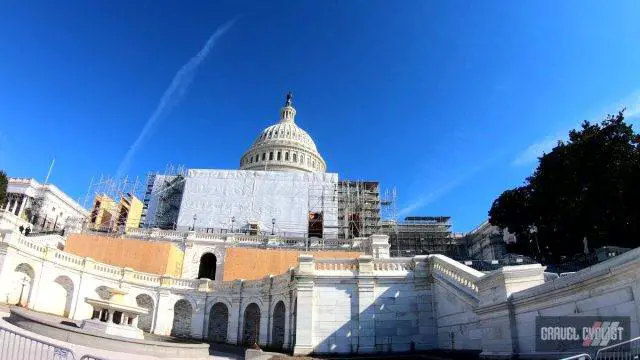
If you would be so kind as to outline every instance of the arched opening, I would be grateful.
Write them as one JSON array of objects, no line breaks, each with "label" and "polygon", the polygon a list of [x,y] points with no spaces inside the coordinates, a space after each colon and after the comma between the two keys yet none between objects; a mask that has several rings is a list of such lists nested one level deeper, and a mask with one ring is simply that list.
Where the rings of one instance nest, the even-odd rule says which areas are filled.
[{"label": "arched opening", "polygon": [[218,302],[212,306],[209,316],[208,337],[209,340],[215,342],[223,343],[227,341],[228,321],[229,316],[229,312],[227,307],[224,303]]},{"label": "arched opening", "polygon": [[198,274],[198,278],[205,278],[215,280],[216,268],[216,264],[217,260],[215,255],[211,253],[207,252],[201,256]]},{"label": "arched opening", "polygon": [[185,338],[191,336],[191,327],[192,315],[193,309],[189,301],[185,299],[182,299],[177,301],[174,305],[174,314],[172,328],[171,332],[171,336],[176,337],[180,337]]},{"label": "arched opening", "polygon": [[58,302],[58,306],[56,306],[56,309],[52,309],[54,313],[59,314],[65,317],[69,317],[71,310],[72,303],[74,292],[74,286],[73,282],[69,277],[65,276],[59,276],[53,281],[58,285],[54,293],[49,293],[49,302]]},{"label": "arched opening", "polygon": [[16,304],[25,307],[27,306],[30,298],[33,281],[35,278],[35,271],[28,263],[20,263],[14,270],[14,285],[12,290],[5,301],[10,304]]},{"label": "arched opening", "polygon": [[260,320],[260,310],[257,304],[253,303],[247,306],[244,313],[243,330],[243,344],[249,346],[258,343],[259,338]]},{"label": "arched opening", "polygon": [[153,316],[154,314],[154,302],[152,298],[147,294],[139,294],[136,298],[136,302],[137,306],[147,309],[149,313],[145,314],[139,315],[138,324],[138,328],[146,332],[151,332]]},{"label": "arched opening", "polygon": [[272,326],[272,340],[271,344],[274,348],[278,349],[282,349],[284,344],[285,332],[285,306],[283,301],[279,301],[274,308]]}]

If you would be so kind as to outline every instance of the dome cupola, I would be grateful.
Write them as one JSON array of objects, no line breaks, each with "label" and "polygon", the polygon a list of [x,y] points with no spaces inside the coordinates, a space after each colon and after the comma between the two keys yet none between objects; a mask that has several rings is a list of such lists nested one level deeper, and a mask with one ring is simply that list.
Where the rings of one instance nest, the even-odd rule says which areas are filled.
[{"label": "dome cupola", "polygon": [[326,164],[317,150],[315,143],[308,133],[296,125],[295,121],[296,111],[292,104],[293,95],[289,91],[284,105],[281,109],[279,122],[264,129],[249,149],[242,156],[240,162],[240,169],[245,170],[286,171],[319,172],[326,172]]}]

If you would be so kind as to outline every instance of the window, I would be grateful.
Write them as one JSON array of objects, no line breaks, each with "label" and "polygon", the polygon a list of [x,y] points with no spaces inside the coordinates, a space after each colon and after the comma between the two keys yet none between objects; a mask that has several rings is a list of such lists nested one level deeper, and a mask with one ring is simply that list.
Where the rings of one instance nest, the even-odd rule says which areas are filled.
[{"label": "window", "polygon": [[251,156],[250,159],[250,163],[253,163],[253,156]]},{"label": "window", "polygon": [[265,161],[266,159],[266,153],[263,153],[262,156],[262,161]]},{"label": "window", "polygon": [[295,152],[293,155],[293,162],[297,162],[297,155]]},{"label": "window", "polygon": [[286,152],[285,155],[285,161],[289,161],[289,152]]},{"label": "window", "polygon": [[273,160],[273,152],[270,152],[269,156],[269,160]]},{"label": "window", "polygon": [[277,160],[280,161],[281,159],[281,153],[279,150],[277,153]]},{"label": "window", "polygon": [[260,158],[260,155],[259,154],[255,154],[255,162],[258,162]]}]

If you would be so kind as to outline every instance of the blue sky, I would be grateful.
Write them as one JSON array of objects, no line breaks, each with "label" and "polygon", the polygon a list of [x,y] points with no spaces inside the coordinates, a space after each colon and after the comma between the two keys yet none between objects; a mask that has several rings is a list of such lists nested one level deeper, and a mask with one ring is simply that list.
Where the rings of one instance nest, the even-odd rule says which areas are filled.
[{"label": "blue sky", "polygon": [[3,2],[0,7],[0,164],[10,176],[44,178],[52,158],[57,159],[50,180],[75,198],[83,197],[92,176],[123,174],[143,176],[150,170],[164,170],[168,162],[194,168],[237,169],[240,156],[263,128],[276,121],[287,90],[293,90],[298,124],[312,135],[331,172],[338,172],[341,178],[379,180],[384,188],[397,187],[399,215],[452,215],[455,231],[468,231],[483,221],[494,198],[504,190],[522,183],[535,166],[536,157],[584,119],[597,120],[625,105],[634,124],[640,115],[640,1],[289,1],[64,1]]}]

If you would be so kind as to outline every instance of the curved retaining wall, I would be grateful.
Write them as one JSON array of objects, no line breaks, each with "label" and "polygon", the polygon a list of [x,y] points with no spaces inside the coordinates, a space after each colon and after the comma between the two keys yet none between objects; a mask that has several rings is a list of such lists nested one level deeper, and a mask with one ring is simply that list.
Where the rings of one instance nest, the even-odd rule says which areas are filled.
[{"label": "curved retaining wall", "polygon": [[202,358],[206,358],[209,354],[209,344],[197,342],[185,343],[130,339],[116,336],[91,334],[72,326],[63,325],[21,309],[13,308],[10,312],[10,316],[5,320],[23,329],[51,338],[73,344],[113,351],[138,354],[143,354],[162,358],[169,357]]}]

